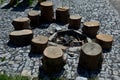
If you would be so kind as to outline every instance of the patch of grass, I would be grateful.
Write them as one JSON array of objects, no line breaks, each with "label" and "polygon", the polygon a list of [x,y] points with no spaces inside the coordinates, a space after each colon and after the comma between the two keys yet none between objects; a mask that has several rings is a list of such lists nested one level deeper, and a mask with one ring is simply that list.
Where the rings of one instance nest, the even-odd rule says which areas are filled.
[{"label": "patch of grass", "polygon": [[0,0],[0,4],[3,4],[4,0]]},{"label": "patch of grass", "polygon": [[92,78],[88,78],[88,80],[99,80],[98,77],[94,77]]},{"label": "patch of grass", "polygon": [[30,80],[29,77],[23,76],[17,76],[19,75],[15,76],[8,76],[5,74],[0,74],[0,80]]},{"label": "patch of grass", "polygon": [[1,63],[2,62],[6,60],[6,57],[1,57],[3,58],[0,58]]}]

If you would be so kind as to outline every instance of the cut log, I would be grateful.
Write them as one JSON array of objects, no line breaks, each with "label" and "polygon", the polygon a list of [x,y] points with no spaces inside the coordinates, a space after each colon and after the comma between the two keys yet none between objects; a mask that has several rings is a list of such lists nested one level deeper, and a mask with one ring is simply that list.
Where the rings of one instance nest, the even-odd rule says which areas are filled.
[{"label": "cut log", "polygon": [[65,64],[65,60],[62,58],[64,58],[63,55],[63,51],[58,47],[52,46],[47,47],[44,51],[43,58],[43,66],[44,70],[48,73],[56,73],[60,71],[63,67]]},{"label": "cut log", "polygon": [[58,23],[67,24],[69,20],[69,8],[67,7],[59,7],[61,8],[57,8],[56,13],[56,20]]},{"label": "cut log", "polygon": [[78,65],[83,67],[84,68],[88,70],[93,70],[100,69],[102,64],[102,49],[100,45],[96,43],[88,43],[84,44],[81,48],[81,51],[79,60],[79,64]]},{"label": "cut log", "polygon": [[31,48],[31,52],[34,53],[43,53],[44,50],[47,46],[48,41],[48,37],[40,35],[41,36],[38,36],[32,39]]},{"label": "cut log", "polygon": [[53,20],[54,15],[53,8],[53,3],[50,1],[45,1],[40,3],[41,15],[42,21],[52,22]]},{"label": "cut log", "polygon": [[112,45],[113,39],[114,38],[110,35],[106,34],[100,34],[96,35],[96,41],[99,45],[100,44],[103,49],[110,49]]},{"label": "cut log", "polygon": [[87,36],[91,37],[95,37],[96,36],[99,29],[100,24],[99,23],[98,21],[91,21],[89,22],[84,22],[83,25],[83,34],[84,32]]},{"label": "cut log", "polygon": [[[17,4],[17,0],[10,0],[9,5],[12,6],[16,5]],[[18,0],[18,1],[19,1],[20,0]]]},{"label": "cut log", "polygon": [[23,18],[19,17],[20,18],[13,19],[12,25],[14,26],[15,30],[20,30],[27,29],[31,29],[30,26],[30,19],[26,17]]},{"label": "cut log", "polygon": [[81,17],[82,18],[80,15],[76,14],[72,15],[70,15],[69,22],[69,27],[67,28],[72,29],[77,29],[75,30],[79,29],[81,21]]},{"label": "cut log", "polygon": [[21,46],[27,45],[30,44],[33,37],[33,33],[32,30],[28,30],[26,29],[24,30],[14,31],[10,33],[9,38],[10,38],[10,42],[14,44],[14,45]]},{"label": "cut log", "polygon": [[40,3],[44,1],[47,1],[45,0],[38,0],[38,3]]},{"label": "cut log", "polygon": [[33,10],[28,13],[28,17],[30,20],[30,25],[33,26],[38,26],[40,23],[40,13],[37,11]]}]

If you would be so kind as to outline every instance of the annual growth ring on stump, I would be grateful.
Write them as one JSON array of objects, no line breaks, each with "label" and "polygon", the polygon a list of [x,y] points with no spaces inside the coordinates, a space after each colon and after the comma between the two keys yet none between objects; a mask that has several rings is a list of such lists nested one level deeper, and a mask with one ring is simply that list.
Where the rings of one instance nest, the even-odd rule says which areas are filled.
[{"label": "annual growth ring on stump", "polygon": [[101,68],[102,62],[102,49],[100,45],[96,43],[91,42],[93,43],[88,43],[84,44],[81,48],[79,61],[79,65],[86,69],[91,70],[93,70]]},{"label": "annual growth ring on stump", "polygon": [[83,25],[83,34],[84,32],[87,36],[94,37],[96,36],[99,29],[100,24],[99,23],[98,21],[91,21],[87,22],[84,22]]},{"label": "annual growth ring on stump", "polygon": [[63,57],[63,51],[58,47],[52,46],[47,47],[44,51],[43,58],[43,67],[46,72],[51,73],[55,73],[60,71],[64,65],[65,63]]},{"label": "annual growth ring on stump", "polygon": [[79,14],[73,14],[75,15],[70,15],[69,22],[69,27],[67,28],[72,29],[77,29],[75,30],[79,29],[81,21],[81,17],[82,18]]},{"label": "annual growth ring on stump", "polygon": [[20,30],[11,32],[9,35],[10,41],[14,44],[20,46],[27,45],[31,43],[31,39],[33,38],[33,34],[32,30],[28,30],[27,29],[23,30]]},{"label": "annual growth ring on stump", "polygon": [[20,18],[13,19],[12,25],[13,25],[15,30],[20,30],[27,29],[31,29],[30,24],[30,19],[26,17],[22,18],[23,17],[18,17]]},{"label": "annual growth ring on stump", "polygon": [[31,46],[31,52],[34,53],[43,53],[44,50],[47,46],[48,41],[48,37],[40,35],[32,39]]},{"label": "annual growth ring on stump", "polygon": [[53,7],[53,3],[50,1],[45,1],[40,3],[41,15],[42,20],[49,22],[52,22],[54,17]]},{"label": "annual growth ring on stump", "polygon": [[40,24],[40,13],[38,11],[33,10],[29,11],[28,16],[28,17],[30,20],[30,25],[32,26],[36,26]]},{"label": "annual growth ring on stump", "polygon": [[100,34],[96,35],[96,41],[99,45],[100,44],[103,49],[110,49],[112,45],[113,39],[114,38],[110,35],[106,34]]},{"label": "annual growth ring on stump", "polygon": [[56,14],[56,20],[58,23],[67,24],[69,20],[69,8],[67,7],[59,7],[58,9],[57,7]]}]

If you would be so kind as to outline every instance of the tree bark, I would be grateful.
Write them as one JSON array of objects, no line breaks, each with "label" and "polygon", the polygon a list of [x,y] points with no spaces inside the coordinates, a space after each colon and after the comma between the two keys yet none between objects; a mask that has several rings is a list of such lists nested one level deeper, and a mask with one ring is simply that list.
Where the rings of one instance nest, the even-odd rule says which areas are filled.
[{"label": "tree bark", "polygon": [[20,30],[27,29],[31,29],[30,26],[30,19],[26,17],[23,18],[19,17],[20,18],[13,19],[12,25],[13,25],[15,30]]},{"label": "tree bark", "polygon": [[91,37],[95,37],[96,36],[99,29],[100,24],[99,23],[98,21],[91,21],[89,22],[84,22],[83,25],[83,34],[84,32],[87,36]]},{"label": "tree bark", "polygon": [[112,45],[113,39],[114,38],[110,35],[106,34],[100,34],[96,35],[96,41],[99,45],[100,44],[103,49],[110,49]]},{"label": "tree bark", "polygon": [[67,24],[69,20],[69,8],[67,7],[59,7],[61,8],[57,8],[56,13],[56,20],[58,23]]},{"label": "tree bark", "polygon": [[53,7],[53,3],[50,1],[45,1],[40,3],[41,15],[42,20],[46,22],[52,22],[54,17]]},{"label": "tree bark", "polygon": [[77,15],[79,14],[73,14],[75,15],[70,15],[69,22],[69,27],[67,28],[72,29],[77,29],[75,30],[79,29],[81,21],[81,16]]},{"label": "tree bark", "polygon": [[38,36],[32,39],[31,48],[31,52],[34,53],[43,53],[44,49],[47,47],[48,41],[48,37],[40,35],[41,36]]},{"label": "tree bark", "polygon": [[33,26],[38,26],[40,23],[40,13],[37,11],[32,10],[32,12],[31,10],[28,14],[28,18],[30,19],[30,25]]},{"label": "tree bark", "polygon": [[[10,0],[9,5],[12,6],[16,5],[17,4],[17,0]],[[18,1],[19,1],[20,0],[18,0]]]},{"label": "tree bark", "polygon": [[81,48],[80,56],[79,60],[79,64],[78,65],[83,67],[84,68],[88,70],[93,70],[100,69],[102,64],[102,50],[101,46],[96,43],[88,43],[84,44]]},{"label": "tree bark", "polygon": [[15,31],[11,32],[9,36],[10,40],[10,42],[18,46],[22,46],[27,45],[31,43],[31,39],[33,38],[33,34],[32,30],[29,30],[25,29],[27,30],[23,30]]},{"label": "tree bark", "polygon": [[65,64],[65,60],[64,59],[62,50],[58,47],[52,46],[47,47],[44,51],[43,58],[43,66],[44,70],[48,73],[56,73],[60,71],[63,67]]}]

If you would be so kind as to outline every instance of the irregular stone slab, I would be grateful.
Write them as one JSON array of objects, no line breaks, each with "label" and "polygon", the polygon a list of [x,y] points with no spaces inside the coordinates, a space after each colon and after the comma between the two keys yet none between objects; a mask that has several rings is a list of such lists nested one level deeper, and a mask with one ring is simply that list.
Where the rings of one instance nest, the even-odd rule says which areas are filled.
[{"label": "irregular stone slab", "polygon": [[89,80],[87,78],[83,77],[76,77],[76,79],[74,80]]},{"label": "irregular stone slab", "polygon": [[30,78],[31,74],[31,70],[24,70],[21,72],[21,76],[29,76]]}]

